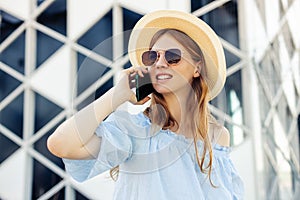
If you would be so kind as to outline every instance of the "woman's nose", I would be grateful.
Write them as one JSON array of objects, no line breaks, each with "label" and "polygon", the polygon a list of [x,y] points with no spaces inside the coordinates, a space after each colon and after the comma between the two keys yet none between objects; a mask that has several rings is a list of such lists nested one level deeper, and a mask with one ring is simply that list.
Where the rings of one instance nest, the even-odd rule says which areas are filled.
[{"label": "woman's nose", "polygon": [[155,65],[155,67],[159,68],[162,67],[160,68],[164,68],[168,67],[168,62],[167,64],[164,58],[164,54],[160,53],[159,57],[156,62]]}]

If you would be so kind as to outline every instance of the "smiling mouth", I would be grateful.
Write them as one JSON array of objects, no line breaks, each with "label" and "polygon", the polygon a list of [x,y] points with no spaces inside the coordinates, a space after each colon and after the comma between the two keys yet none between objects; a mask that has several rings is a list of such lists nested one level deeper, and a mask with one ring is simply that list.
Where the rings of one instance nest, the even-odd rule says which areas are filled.
[{"label": "smiling mouth", "polygon": [[161,75],[157,75],[156,78],[158,80],[167,80],[172,78],[173,76],[169,74],[159,74]]}]

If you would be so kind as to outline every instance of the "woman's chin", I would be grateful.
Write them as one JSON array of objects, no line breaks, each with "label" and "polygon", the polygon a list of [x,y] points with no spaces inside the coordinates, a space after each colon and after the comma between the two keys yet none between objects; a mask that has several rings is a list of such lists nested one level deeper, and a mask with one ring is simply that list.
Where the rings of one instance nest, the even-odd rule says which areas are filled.
[{"label": "woman's chin", "polygon": [[167,87],[166,86],[166,85],[157,84],[153,84],[154,89],[159,93],[162,94],[164,94],[172,92],[171,88]]}]

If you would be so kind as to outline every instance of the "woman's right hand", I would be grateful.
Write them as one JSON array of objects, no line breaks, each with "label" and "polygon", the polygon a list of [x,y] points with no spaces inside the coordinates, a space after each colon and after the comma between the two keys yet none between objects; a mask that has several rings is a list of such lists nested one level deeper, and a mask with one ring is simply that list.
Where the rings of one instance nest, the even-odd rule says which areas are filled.
[{"label": "woman's right hand", "polygon": [[123,101],[128,101],[136,105],[141,105],[150,100],[150,97],[147,97],[141,100],[142,101],[137,101],[135,93],[131,90],[131,89],[135,87],[134,78],[137,74],[142,77],[144,77],[143,73],[149,73],[147,69],[143,67],[131,67],[127,69],[125,69],[120,73],[118,82],[115,86],[114,95],[114,99],[117,99]]},{"label": "woman's right hand", "polygon": [[118,82],[112,89],[108,91],[92,103],[88,105],[73,116],[62,123],[48,139],[47,142],[48,149],[55,155],[59,157],[73,159],[79,159],[94,158],[98,155],[100,147],[100,138],[94,134],[95,130],[104,119],[120,105],[125,102],[129,101],[135,104],[142,104],[149,100],[149,97],[137,102],[134,92],[131,91],[130,82],[131,78],[137,74],[143,77],[143,73],[148,73],[145,68],[132,67],[122,71]]}]

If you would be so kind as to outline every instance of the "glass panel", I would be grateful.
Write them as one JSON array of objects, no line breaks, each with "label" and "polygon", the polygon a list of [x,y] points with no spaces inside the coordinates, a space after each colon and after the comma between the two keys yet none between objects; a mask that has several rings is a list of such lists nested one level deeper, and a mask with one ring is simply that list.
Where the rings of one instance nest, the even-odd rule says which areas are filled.
[{"label": "glass panel", "polygon": [[[234,90],[231,90],[229,94],[230,94],[230,116],[231,116],[234,123],[237,124],[242,125],[243,123],[243,112],[240,101],[239,100]],[[243,129],[235,125],[231,125],[230,129],[231,131],[232,136],[231,139],[231,144],[233,145],[237,145],[241,143],[242,143],[245,138],[245,135]]]},{"label": "glass panel", "polygon": [[291,121],[289,124],[287,118],[288,116],[289,108],[287,104],[287,102],[284,95],[283,93],[276,107],[276,109],[278,113],[279,119],[280,117],[280,122],[282,125],[286,133],[287,133],[290,127],[290,126]]},{"label": "glass panel", "polygon": [[84,195],[77,191],[76,191],[75,195],[76,195],[75,199],[78,200],[88,200],[88,198],[84,196]]},{"label": "glass panel", "polygon": [[300,137],[299,124],[293,132],[291,132],[291,135],[289,139],[290,148],[291,148],[293,152],[293,156],[294,155],[296,160],[300,160],[300,153],[299,149],[300,145]]},{"label": "glass panel", "polygon": [[23,23],[23,21],[17,18],[2,10],[0,10],[1,21],[0,26],[0,43],[1,43],[12,33]]},{"label": "glass panel", "polygon": [[225,123],[225,127],[229,130],[230,136],[230,146],[237,146],[241,144],[245,139],[247,136],[244,132],[244,130],[240,127],[236,125],[228,123]]},{"label": "glass panel", "polygon": [[128,10],[124,8],[123,9],[123,30],[125,30],[123,37],[124,39],[124,52],[126,52],[127,54],[128,48],[128,43],[131,31],[136,23],[136,22],[143,16],[132,11]]},{"label": "glass panel", "polygon": [[268,92],[273,98],[276,94],[277,90],[279,87],[280,81],[279,72],[278,68],[277,68],[274,66],[279,65],[278,59],[276,60],[273,59],[275,55],[274,53],[276,53],[273,51],[269,51],[271,52],[268,52],[259,65],[260,66],[256,69],[258,70],[257,72],[260,77],[262,82],[259,84],[263,84],[266,88],[266,91],[263,92]]},{"label": "glass panel", "polygon": [[35,160],[33,160],[33,180],[32,195],[32,199],[37,199],[42,195],[52,188],[55,185],[63,179],[57,175],[51,171],[51,170],[44,166],[42,164]]},{"label": "glass panel", "polygon": [[67,21],[66,18],[67,14],[66,9],[66,0],[56,0],[40,15],[38,16],[37,21],[38,22],[60,33],[64,35],[66,35],[66,25]]},{"label": "glass panel", "polygon": [[[282,52],[286,52],[287,51],[282,51],[282,39],[281,41],[282,35],[279,35],[274,41],[271,45],[270,51],[268,52],[270,61],[271,61],[273,69],[272,70],[277,73],[275,74],[279,77],[280,77],[282,73],[282,69],[285,68],[289,68],[281,65],[283,64],[282,62],[287,60],[281,60],[282,57],[283,59]],[[276,78],[277,82],[279,83],[280,81],[281,80]]]},{"label": "glass panel", "polygon": [[11,131],[17,135],[21,138],[23,137],[23,100],[23,92],[22,94],[15,98],[13,101],[0,111],[0,123],[2,124]]},{"label": "glass panel", "polygon": [[275,150],[273,134],[274,134],[274,131],[272,126],[268,126],[270,127],[266,127],[265,131],[262,136],[263,136],[265,144],[264,143],[265,153],[265,165],[264,163],[265,169],[265,174],[266,192],[265,197],[266,195],[266,199],[273,199],[279,196],[278,189],[278,185],[277,178],[278,180],[277,174],[275,168],[277,167],[276,164],[276,159],[274,154]]},{"label": "glass panel", "polygon": [[[36,55],[36,62],[37,68],[42,65],[43,62],[45,61],[56,52],[59,48],[63,46],[63,43],[62,43],[47,35],[41,32],[37,31],[37,42],[36,46],[37,50]],[[45,48],[46,47],[48,48]]]},{"label": "glass panel", "polygon": [[285,43],[286,46],[289,54],[289,56],[291,59],[296,49],[295,46],[294,41],[293,41],[290,29],[288,23],[286,22],[283,27],[282,30],[282,35],[284,39]]},{"label": "glass panel", "polygon": [[[242,72],[238,71],[237,72],[228,77],[227,78],[224,89],[222,91],[216,98],[211,101],[211,104],[221,110],[226,114],[231,117],[232,122],[226,122],[226,124],[225,124],[229,131],[232,136],[231,140],[232,138],[231,144],[234,145],[238,145],[242,142],[243,142],[246,136],[242,128],[239,127],[233,124],[243,125],[244,121],[244,117],[242,101],[241,82],[241,73]],[[216,116],[217,120],[222,124],[224,124],[225,120],[225,116]]]},{"label": "glass panel", "polygon": [[[234,46],[239,47],[238,23],[237,8],[237,2],[235,1],[229,1],[221,6],[209,12],[202,16],[200,16],[200,18],[210,25],[218,35],[219,35],[224,39],[234,45]],[[209,3],[213,2],[213,0],[192,0],[191,3],[191,11],[193,12],[208,4]]]},{"label": "glass panel", "polygon": [[110,11],[95,24],[82,36],[78,39],[78,44],[79,44],[87,48],[92,50],[97,53],[109,59],[112,59],[112,38],[111,40],[112,32],[112,11]]},{"label": "glass panel", "polygon": [[237,3],[234,1],[228,1],[228,2],[219,7],[200,17],[202,19],[208,23],[219,36],[227,41],[236,47],[239,47],[239,41],[238,24],[237,7]]},{"label": "glass panel", "polygon": [[16,151],[19,147],[18,145],[13,142],[5,136],[0,132],[0,145],[1,149],[0,154],[0,165],[1,167],[1,163]]},{"label": "glass panel", "polygon": [[265,97],[264,89],[263,89],[261,84],[259,84],[259,92],[258,90],[259,94],[260,110],[260,114],[262,122],[263,124],[266,119],[267,115],[270,110],[271,109],[270,104],[266,96]]},{"label": "glass panel", "polygon": [[[107,67],[90,58],[87,57],[79,53],[77,54],[78,62],[77,81],[77,87],[78,95],[80,94],[104,75],[106,73],[112,68],[108,67]],[[95,90],[96,92],[96,87]]]},{"label": "glass panel", "polygon": [[[24,73],[25,55],[25,34],[24,32],[19,36],[6,48],[0,53],[0,61],[1,61],[15,70],[23,74]],[[0,33],[0,38],[2,37],[2,33]]]},{"label": "glass panel", "polygon": [[62,189],[56,193],[51,197],[51,199],[56,200],[65,200],[65,188]]},{"label": "glass panel", "polygon": [[134,27],[136,23],[136,22],[143,16],[139,14],[127,9],[123,8],[122,11],[123,9],[123,30],[130,30]]},{"label": "glass panel", "polygon": [[191,3],[191,10],[192,12],[199,9],[205,5],[213,1],[214,0],[192,0]]},{"label": "glass panel", "polygon": [[21,84],[20,81],[19,81],[6,73],[0,70],[0,103],[3,100],[12,92]]},{"label": "glass panel", "polygon": [[35,112],[35,132],[36,132],[49,122],[52,119],[62,111],[63,109],[58,106],[42,96],[37,93],[35,93],[35,107],[36,105]]}]

